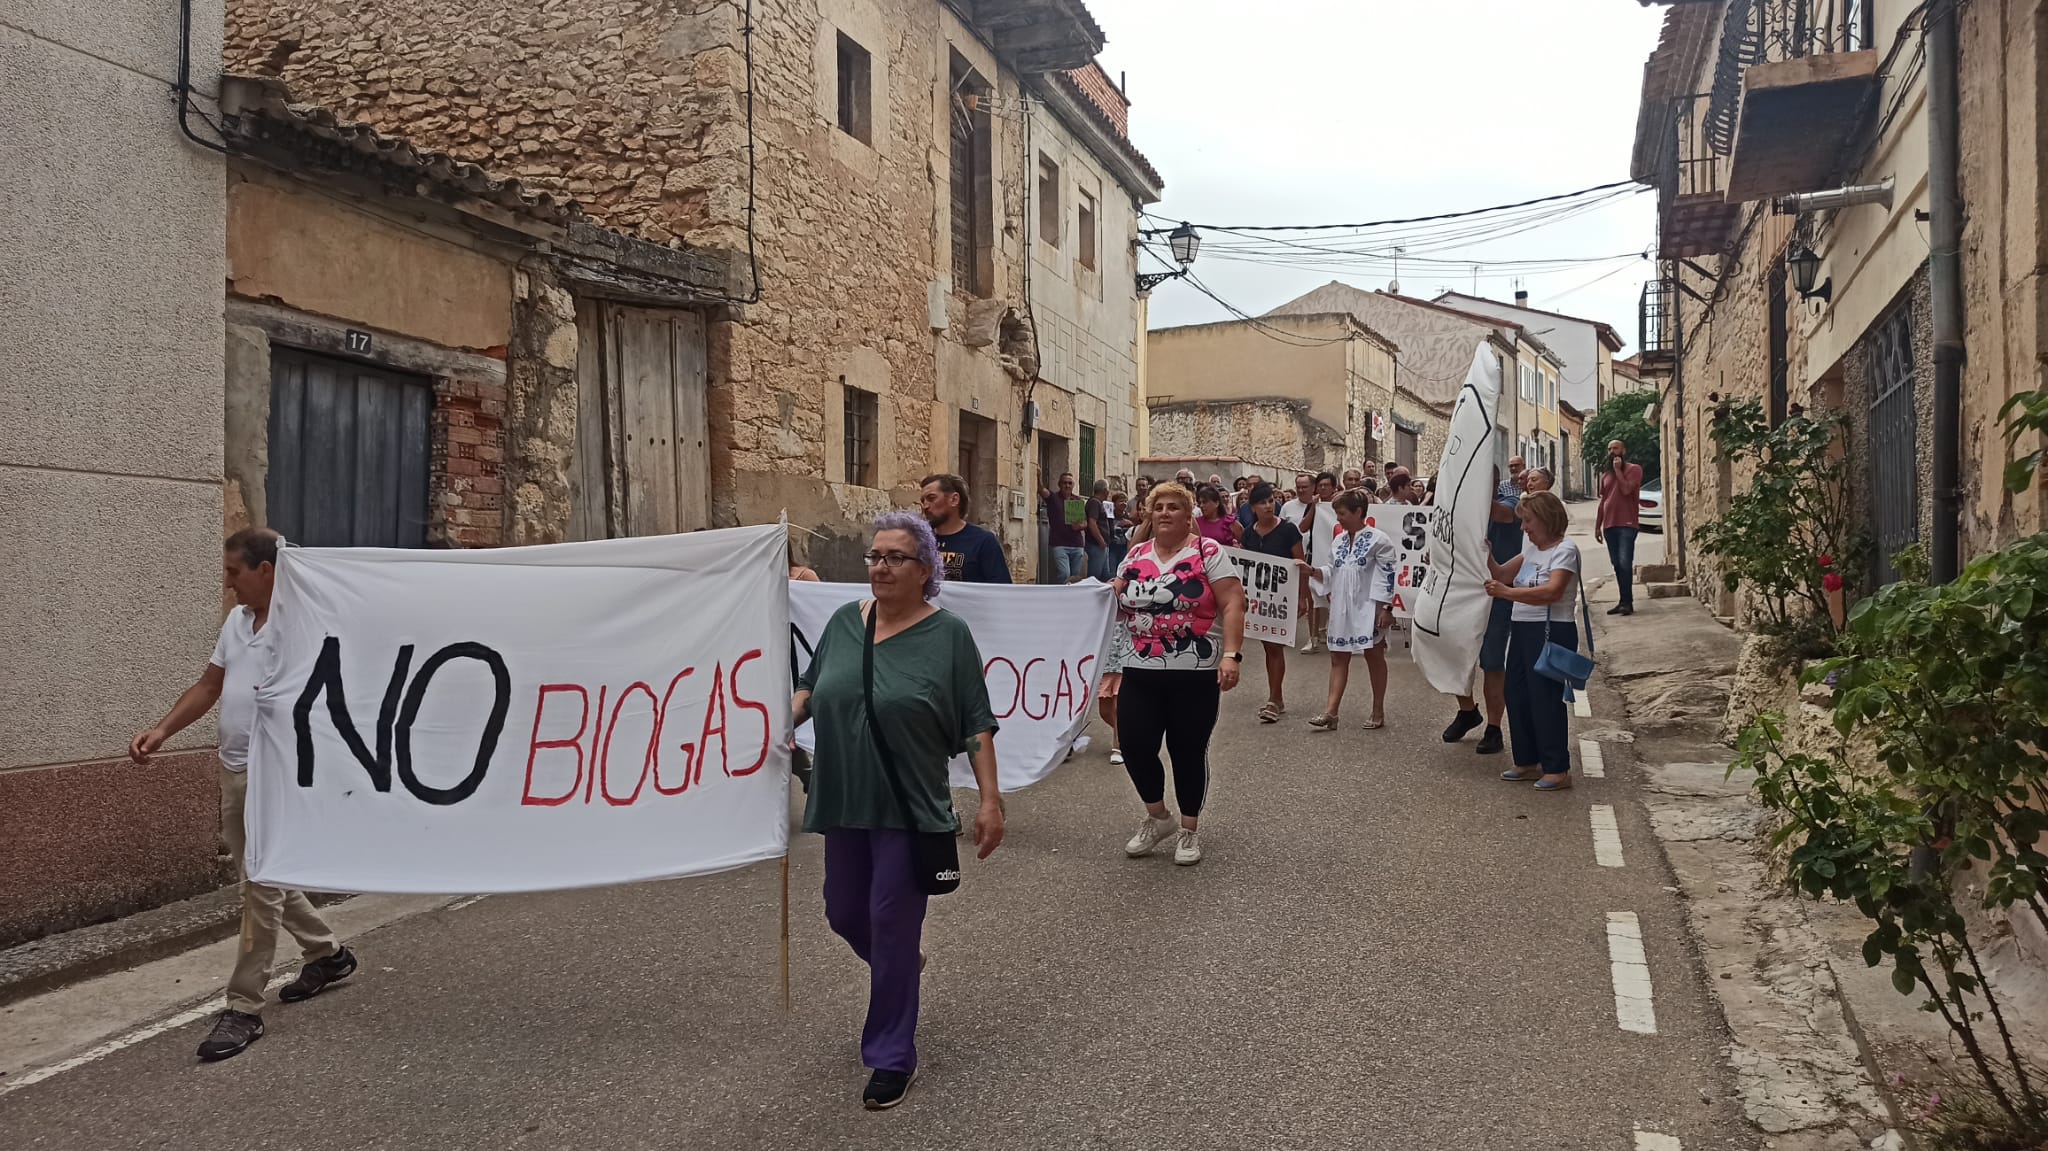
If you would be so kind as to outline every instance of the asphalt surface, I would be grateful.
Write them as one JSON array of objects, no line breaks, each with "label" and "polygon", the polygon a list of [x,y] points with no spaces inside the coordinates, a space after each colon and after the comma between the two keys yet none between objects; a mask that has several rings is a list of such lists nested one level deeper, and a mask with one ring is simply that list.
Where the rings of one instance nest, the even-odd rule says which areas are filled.
[{"label": "asphalt surface", "polygon": [[[1010,841],[931,912],[917,1085],[897,1112],[863,1112],[858,1044],[866,971],[824,925],[820,841],[795,836],[791,878],[794,1009],[780,1005],[777,865],[692,881],[483,900],[415,916],[355,938],[363,970],[318,1000],[268,1010],[269,1035],[240,1057],[214,1066],[193,1059],[205,1022],[178,1027],[0,1098],[0,1146],[11,1148],[748,1148],[1001,1146],[1007,1148],[1633,1148],[1636,1127],[1677,1135],[1686,1149],[1750,1147],[1716,1058],[1723,1041],[1664,863],[1638,802],[1624,742],[1608,745],[1607,777],[1552,796],[1496,779],[1507,762],[1437,738],[1450,710],[1405,659],[1396,658],[1386,731],[1358,731],[1369,689],[1359,667],[1340,731],[1310,732],[1327,660],[1292,656],[1290,716],[1270,727],[1253,718],[1265,686],[1257,658],[1223,708],[1199,867],[1121,855],[1139,808],[1103,737],[1041,785],[1009,798]],[[1656,1035],[1618,1029],[1605,922],[1615,910],[1640,916],[1655,993]],[[1597,867],[1587,813],[1593,802],[1615,807],[1627,866]],[[1575,720],[1575,736],[1614,735],[1612,719]],[[1594,716],[1619,715],[1619,699],[1596,688]]]}]

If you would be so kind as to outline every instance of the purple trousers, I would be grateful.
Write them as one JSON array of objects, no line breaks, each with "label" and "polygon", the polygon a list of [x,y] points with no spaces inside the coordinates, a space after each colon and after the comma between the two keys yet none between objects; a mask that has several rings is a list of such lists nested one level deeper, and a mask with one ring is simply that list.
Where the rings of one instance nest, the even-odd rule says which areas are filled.
[{"label": "purple trousers", "polygon": [[862,1038],[863,1064],[871,1069],[910,1073],[916,1068],[915,1036],[921,975],[921,933],[928,899],[914,879],[910,832],[887,829],[836,829],[825,831],[825,902],[828,924],[871,969],[870,1000]]}]

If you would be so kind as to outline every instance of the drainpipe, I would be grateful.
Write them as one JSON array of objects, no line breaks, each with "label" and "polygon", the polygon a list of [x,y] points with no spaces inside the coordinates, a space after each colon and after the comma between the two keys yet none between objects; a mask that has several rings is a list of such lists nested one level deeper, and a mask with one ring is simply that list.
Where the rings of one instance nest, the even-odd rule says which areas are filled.
[{"label": "drainpipe", "polygon": [[1684,294],[1679,281],[1684,272],[1678,261],[1670,263],[1671,301],[1674,351],[1672,384],[1673,444],[1677,458],[1675,467],[1660,469],[1662,473],[1675,478],[1677,484],[1665,483],[1664,488],[1672,497],[1672,516],[1667,530],[1666,558],[1674,563],[1677,580],[1689,583],[1685,528],[1685,483],[1688,473],[1685,466],[1684,337],[1682,302]]},{"label": "drainpipe", "polygon": [[1930,251],[1929,267],[1934,345],[1933,507],[1931,577],[1936,584],[1954,581],[1960,570],[1960,492],[1959,488],[1961,377],[1964,355],[1960,257],[1962,210],[1959,182],[1959,35],[1956,3],[1937,2],[1930,6],[1926,30],[1929,137]]}]

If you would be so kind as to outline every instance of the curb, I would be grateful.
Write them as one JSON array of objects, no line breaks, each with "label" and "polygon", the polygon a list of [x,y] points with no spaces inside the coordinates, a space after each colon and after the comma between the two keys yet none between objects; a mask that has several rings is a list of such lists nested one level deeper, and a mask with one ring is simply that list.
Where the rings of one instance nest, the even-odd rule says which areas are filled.
[{"label": "curb", "polygon": [[[34,940],[0,952],[0,1006],[162,958],[234,936],[239,929],[242,908],[238,885],[231,885],[195,897],[122,918]],[[354,897],[342,894],[308,893],[317,906],[328,906]]]}]

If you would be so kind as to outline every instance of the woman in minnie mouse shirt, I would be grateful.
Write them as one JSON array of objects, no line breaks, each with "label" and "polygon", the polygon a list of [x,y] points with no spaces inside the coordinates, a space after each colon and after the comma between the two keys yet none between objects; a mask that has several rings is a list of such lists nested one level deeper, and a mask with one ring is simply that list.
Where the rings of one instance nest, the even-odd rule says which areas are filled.
[{"label": "woman in minnie mouse shirt", "polygon": [[[1220,693],[1236,687],[1241,667],[1245,602],[1241,579],[1217,542],[1194,533],[1195,502],[1192,493],[1178,483],[1153,487],[1147,500],[1153,537],[1125,557],[1114,584],[1119,603],[1110,674],[1106,674],[1099,694],[1118,699],[1118,734],[1127,770],[1147,813],[1139,829],[1124,846],[1128,857],[1145,856],[1167,838],[1176,837],[1174,863],[1191,866],[1202,859],[1196,827],[1208,784],[1208,744],[1219,713]],[[1162,739],[1170,757],[1180,820],[1176,823],[1165,802],[1165,767],[1160,754]]]}]

